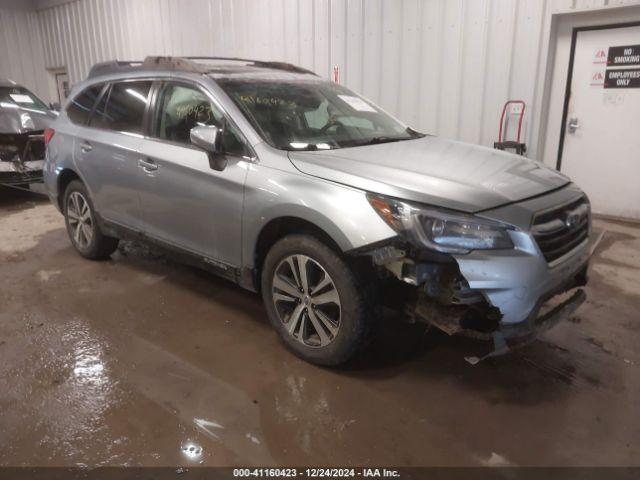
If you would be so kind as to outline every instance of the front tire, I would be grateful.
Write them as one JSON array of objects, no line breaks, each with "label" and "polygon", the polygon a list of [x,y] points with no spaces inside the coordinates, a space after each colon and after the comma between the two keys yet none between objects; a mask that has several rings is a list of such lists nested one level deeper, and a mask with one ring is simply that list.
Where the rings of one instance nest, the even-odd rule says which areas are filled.
[{"label": "front tire", "polygon": [[287,347],[304,360],[320,365],[333,366],[342,364],[353,358],[365,344],[369,322],[367,317],[364,299],[355,274],[341,256],[319,240],[309,235],[289,235],[278,241],[267,254],[263,267],[261,284],[263,299],[270,321]]},{"label": "front tire", "polygon": [[119,241],[115,238],[104,235],[100,229],[96,217],[96,213],[85,185],[79,180],[71,181],[65,191],[63,202],[66,228],[73,246],[80,255],[90,260],[105,260],[117,249]]}]

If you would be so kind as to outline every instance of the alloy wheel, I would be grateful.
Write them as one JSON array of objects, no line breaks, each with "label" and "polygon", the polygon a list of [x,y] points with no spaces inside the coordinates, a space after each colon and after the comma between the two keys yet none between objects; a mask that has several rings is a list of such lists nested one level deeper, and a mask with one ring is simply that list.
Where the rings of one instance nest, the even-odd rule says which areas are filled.
[{"label": "alloy wheel", "polygon": [[93,220],[88,202],[80,192],[74,191],[69,196],[67,203],[67,214],[68,222],[74,243],[81,249],[86,249],[91,243],[93,236]]},{"label": "alloy wheel", "polygon": [[337,335],[340,327],[341,311],[340,296],[335,284],[326,270],[315,260],[305,255],[298,254],[287,257],[281,261],[275,270],[272,285],[272,296],[277,315],[290,335],[297,340],[307,346],[314,347],[324,347],[332,342]]}]

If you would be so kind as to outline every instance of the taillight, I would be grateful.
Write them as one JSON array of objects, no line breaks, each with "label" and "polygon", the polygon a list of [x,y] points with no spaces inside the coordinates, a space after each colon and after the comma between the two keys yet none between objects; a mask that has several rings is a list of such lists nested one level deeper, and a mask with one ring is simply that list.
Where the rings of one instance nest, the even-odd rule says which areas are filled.
[{"label": "taillight", "polygon": [[55,133],[55,130],[50,128],[46,128],[44,131],[44,141],[45,147],[47,146],[53,137]]}]

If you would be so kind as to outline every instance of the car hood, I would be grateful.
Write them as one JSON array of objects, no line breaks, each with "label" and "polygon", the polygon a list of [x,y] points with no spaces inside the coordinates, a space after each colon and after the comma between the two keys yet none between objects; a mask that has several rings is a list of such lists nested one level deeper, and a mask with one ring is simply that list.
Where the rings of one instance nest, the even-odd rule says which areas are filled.
[{"label": "car hood", "polygon": [[57,117],[57,114],[52,111],[21,108],[13,104],[7,104],[7,106],[3,103],[0,107],[0,134],[16,134],[25,133],[31,131],[41,131],[48,127]]},{"label": "car hood", "polygon": [[476,212],[538,195],[558,188],[570,182],[567,177],[539,162],[501,151],[431,136],[418,139],[358,147],[312,152],[289,152],[289,158],[296,168],[304,173],[364,190],[436,206],[468,212]]}]

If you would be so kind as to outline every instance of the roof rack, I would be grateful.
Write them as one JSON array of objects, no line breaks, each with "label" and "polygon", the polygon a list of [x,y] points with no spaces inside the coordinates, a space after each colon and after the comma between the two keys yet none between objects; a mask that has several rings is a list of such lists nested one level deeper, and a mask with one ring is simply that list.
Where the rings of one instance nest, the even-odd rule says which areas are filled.
[{"label": "roof rack", "polygon": [[260,68],[268,68],[288,71],[293,72],[310,74],[318,76],[315,72],[309,70],[290,63],[275,61],[267,61],[234,57],[204,56],[188,56],[186,57],[182,57],[190,60],[209,60],[232,61],[242,62]]},{"label": "roof rack", "polygon": [[87,78],[91,78],[106,74],[113,73],[131,71],[137,66],[141,65],[143,63],[140,61],[127,61],[114,60],[94,64],[89,73]]},{"label": "roof rack", "polygon": [[95,64],[91,69],[87,78],[92,78],[97,76],[115,73],[121,73],[132,72],[143,69],[145,70],[152,69],[165,70],[186,71],[196,73],[205,73],[206,69],[199,65],[187,59],[181,57],[159,56],[148,56],[142,61],[132,61],[114,60]]},{"label": "roof rack", "polygon": [[282,70],[291,72],[311,74],[317,76],[314,72],[292,64],[284,62],[255,60],[235,57],[199,56],[178,57],[170,56],[148,56],[142,61],[130,61],[114,60],[95,64],[89,72],[88,79],[107,74],[131,72],[150,69],[169,70],[196,73],[207,73],[212,70],[205,65],[195,62],[201,60],[230,61],[242,62],[246,64],[260,68],[266,68]]}]

